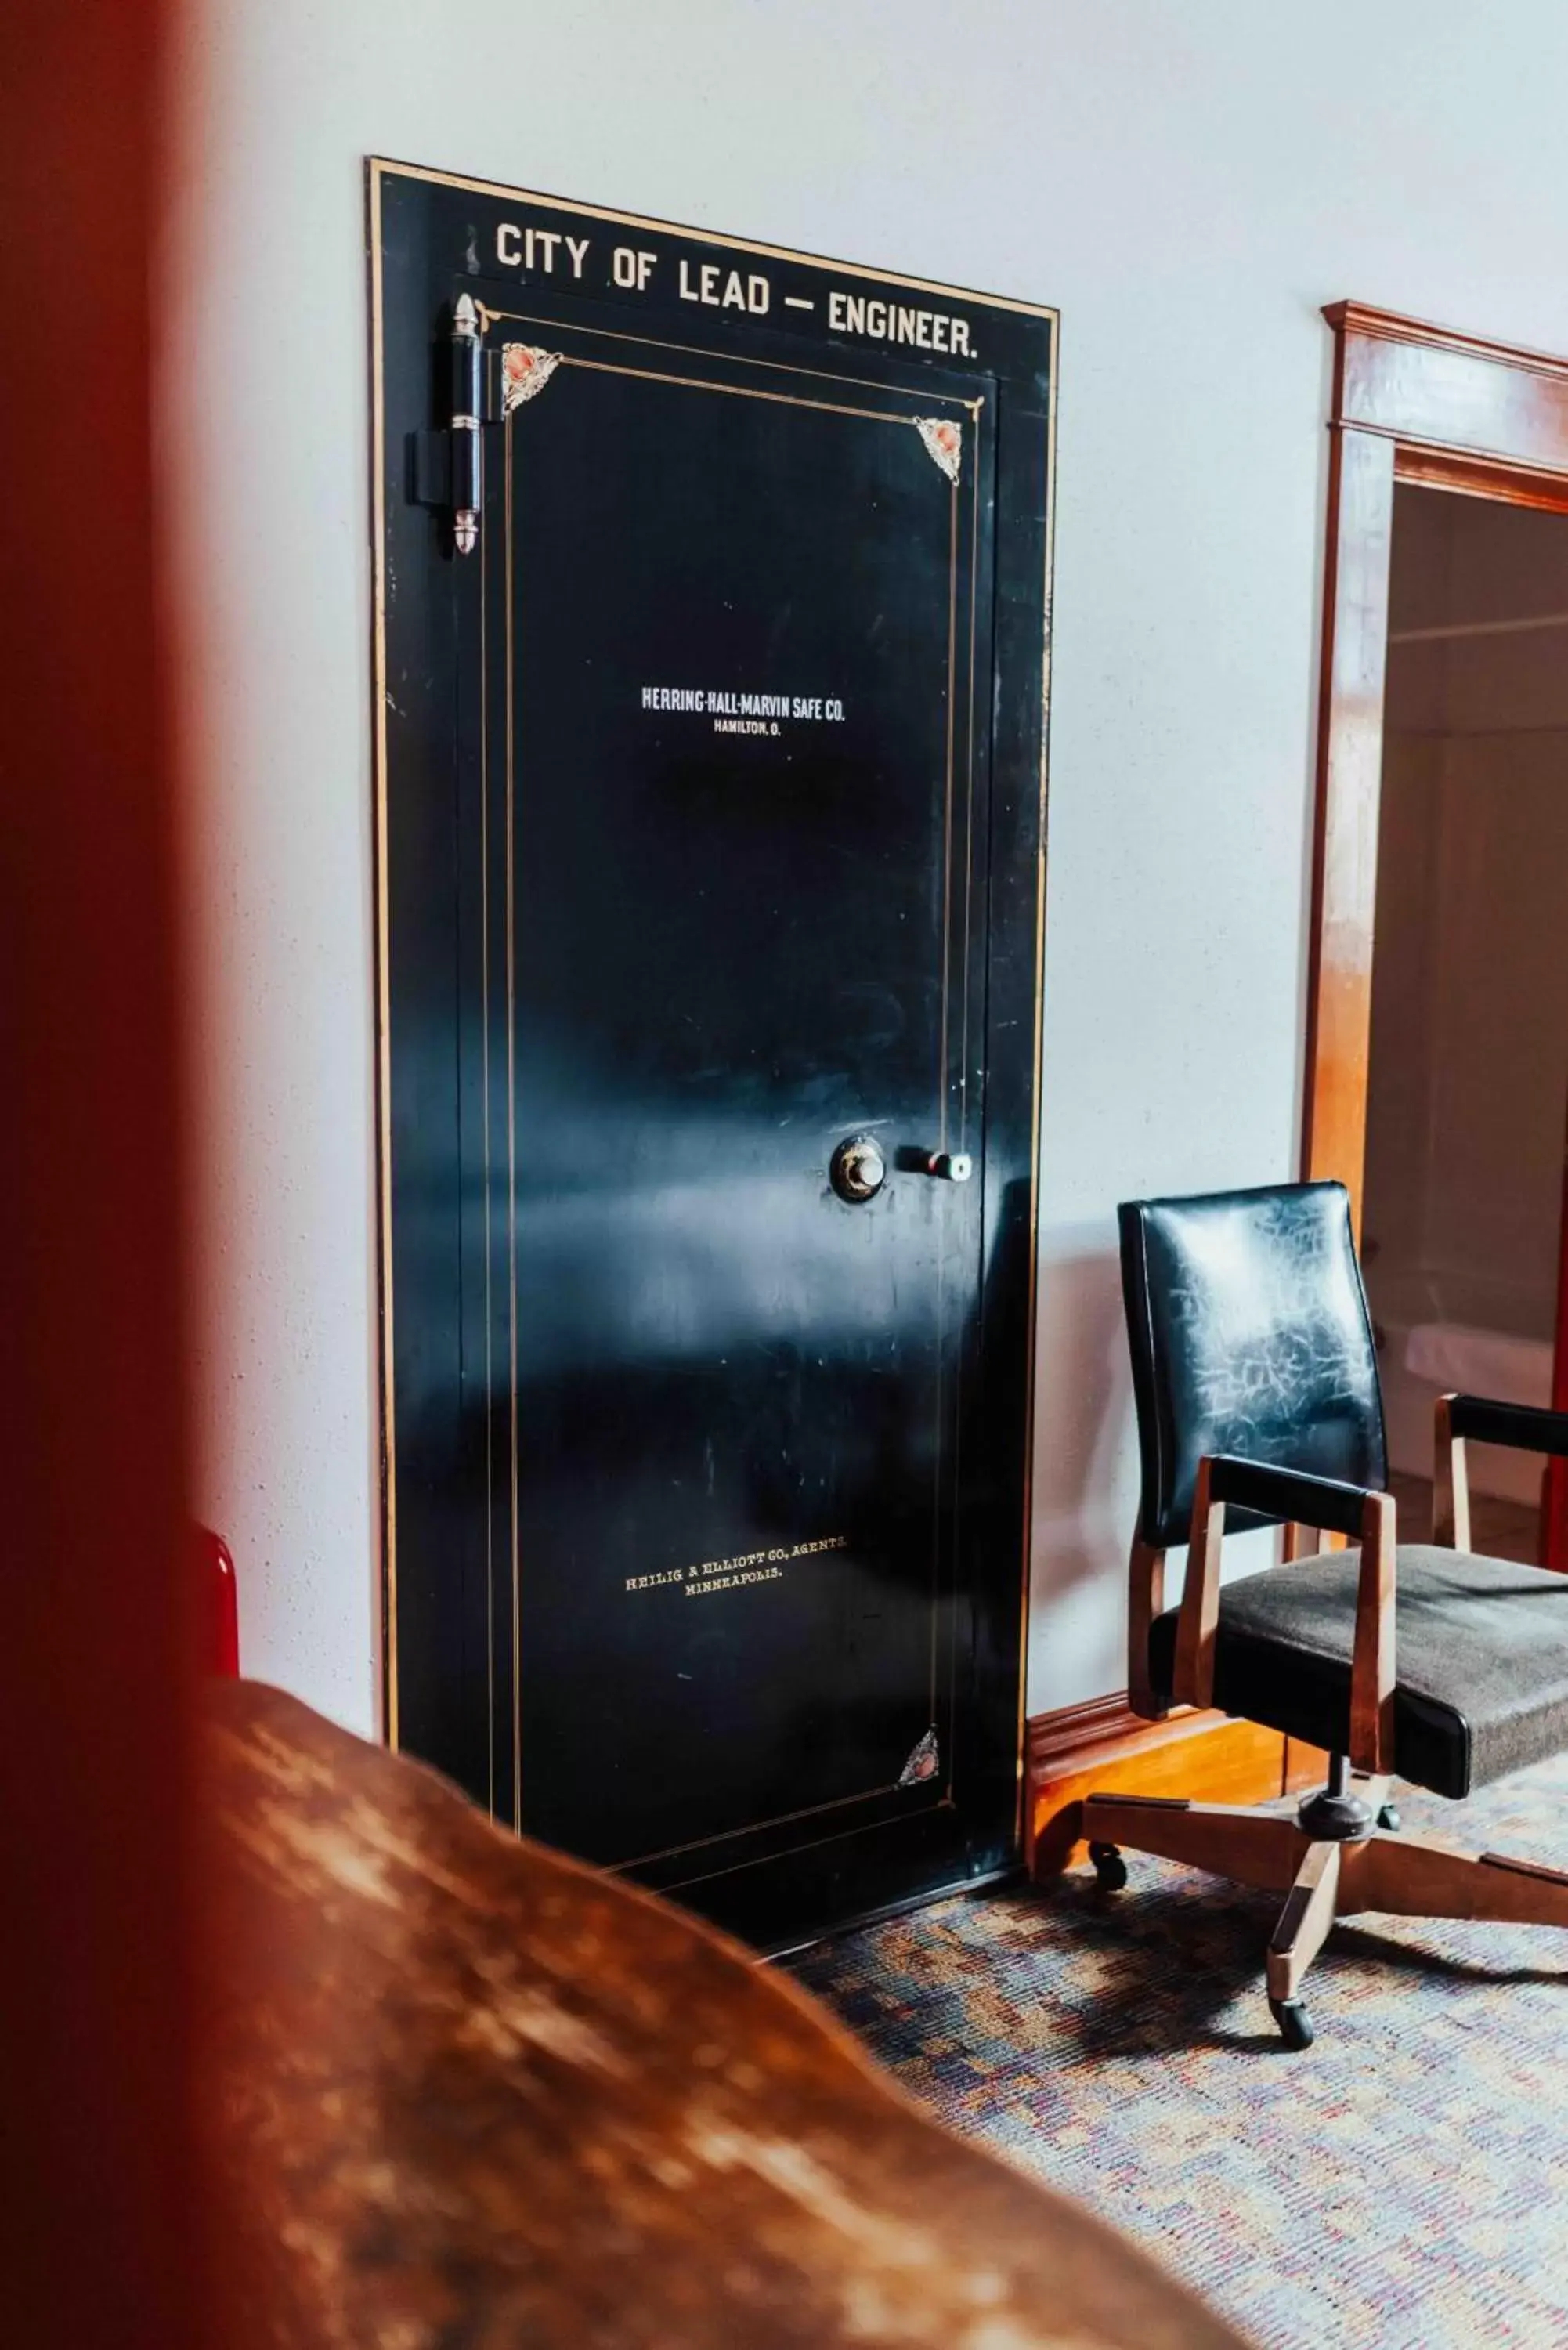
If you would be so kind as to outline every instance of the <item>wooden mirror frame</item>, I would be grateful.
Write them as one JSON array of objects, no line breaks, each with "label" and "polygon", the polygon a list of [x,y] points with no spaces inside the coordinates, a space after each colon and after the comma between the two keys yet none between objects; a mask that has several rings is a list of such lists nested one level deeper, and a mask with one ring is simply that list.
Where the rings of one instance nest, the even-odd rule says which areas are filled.
[{"label": "wooden mirror frame", "polygon": [[1372,977],[1394,486],[1400,482],[1568,514],[1568,360],[1469,337],[1346,300],[1324,309],[1334,335],[1314,855],[1302,1152],[1303,1176],[1344,1180],[1359,1233],[1366,1132]]}]

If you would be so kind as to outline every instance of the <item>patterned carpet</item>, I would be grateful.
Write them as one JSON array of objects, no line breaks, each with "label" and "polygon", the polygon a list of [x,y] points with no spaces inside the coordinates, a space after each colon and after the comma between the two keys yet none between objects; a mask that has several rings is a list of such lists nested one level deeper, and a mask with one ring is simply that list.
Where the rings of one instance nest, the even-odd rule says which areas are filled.
[{"label": "patterned carpet", "polygon": [[[1279,1903],[1189,1870],[1129,1855],[1128,1890],[1103,1897],[1086,1869],[1044,1891],[950,1900],[804,1954],[794,1970],[943,2120],[1076,2197],[1148,2247],[1268,2350],[1557,2350],[1568,2345],[1568,1939],[1552,1929],[1369,1918],[1339,1926],[1304,1986],[1319,2038],[1308,2053],[1283,2050],[1262,1992],[1262,1950]],[[1568,1849],[1568,1758],[1485,1790],[1462,1807],[1404,1793],[1405,1825],[1455,1846],[1563,1864]]]}]

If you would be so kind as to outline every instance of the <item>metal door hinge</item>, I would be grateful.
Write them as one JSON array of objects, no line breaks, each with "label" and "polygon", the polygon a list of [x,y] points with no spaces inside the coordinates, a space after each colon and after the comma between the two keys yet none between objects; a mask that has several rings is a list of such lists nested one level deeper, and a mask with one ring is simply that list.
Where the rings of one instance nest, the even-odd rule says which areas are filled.
[{"label": "metal door hinge", "polygon": [[483,427],[485,418],[483,333],[487,315],[465,291],[454,305],[449,334],[449,422],[444,428],[410,435],[410,501],[444,511],[451,516],[453,547],[458,555],[470,555],[477,544],[483,504]]}]

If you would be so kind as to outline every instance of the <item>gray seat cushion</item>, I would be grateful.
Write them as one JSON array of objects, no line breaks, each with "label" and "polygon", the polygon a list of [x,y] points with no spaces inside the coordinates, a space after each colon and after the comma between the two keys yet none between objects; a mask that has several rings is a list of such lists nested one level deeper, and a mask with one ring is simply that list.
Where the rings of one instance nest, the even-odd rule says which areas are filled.
[{"label": "gray seat cushion", "polygon": [[[1461,1798],[1477,1786],[1568,1748],[1568,1575],[1427,1545],[1400,1545],[1397,1554],[1395,1773],[1448,1797]],[[1346,1551],[1317,1555],[1239,1579],[1220,1589],[1214,1702],[1222,1710],[1335,1752],[1345,1748],[1360,1555]],[[1150,1629],[1150,1667],[1156,1690],[1170,1696],[1179,1612],[1161,1614]]]}]

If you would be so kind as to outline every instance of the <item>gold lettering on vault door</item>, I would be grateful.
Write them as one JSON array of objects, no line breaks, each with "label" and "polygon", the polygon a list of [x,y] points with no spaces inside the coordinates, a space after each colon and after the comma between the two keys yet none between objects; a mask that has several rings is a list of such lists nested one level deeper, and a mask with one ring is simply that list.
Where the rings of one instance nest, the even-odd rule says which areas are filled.
[{"label": "gold lettering on vault door", "polygon": [[678,1586],[690,1598],[783,1578],[786,1565],[794,1560],[847,1548],[849,1536],[841,1534],[628,1577],[624,1582],[628,1593]]}]

